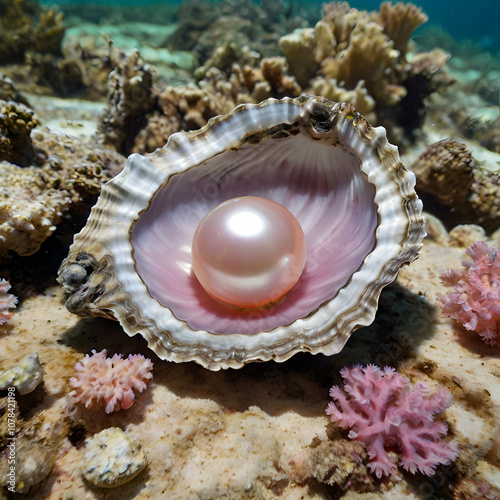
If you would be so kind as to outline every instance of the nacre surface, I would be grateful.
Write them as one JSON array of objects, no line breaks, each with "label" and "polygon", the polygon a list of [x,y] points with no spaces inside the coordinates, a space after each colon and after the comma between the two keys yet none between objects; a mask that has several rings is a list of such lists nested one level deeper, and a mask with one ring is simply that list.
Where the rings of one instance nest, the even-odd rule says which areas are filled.
[{"label": "nacre surface", "polygon": [[[142,334],[159,357],[174,361],[195,361],[210,369],[237,368],[253,360],[285,360],[297,352],[334,354],[340,351],[355,328],[372,323],[381,289],[396,278],[399,270],[417,257],[424,236],[422,208],[414,190],[415,176],[402,165],[396,148],[388,143],[383,127],[372,128],[348,103],[334,103],[318,97],[306,96],[295,99],[269,100],[257,105],[242,105],[227,115],[212,119],[206,127],[194,132],[173,134],[166,145],[147,157],[131,154],[122,173],[106,184],[85,228],[76,236],[67,259],[63,263],[58,276],[68,295],[67,308],[83,316],[95,315],[117,319],[129,335]],[[208,212],[223,201],[242,196],[261,196],[284,206],[300,223],[307,243],[306,265],[296,285],[276,304],[263,310],[236,311],[217,303],[206,293],[192,272],[191,244],[199,223]]]}]

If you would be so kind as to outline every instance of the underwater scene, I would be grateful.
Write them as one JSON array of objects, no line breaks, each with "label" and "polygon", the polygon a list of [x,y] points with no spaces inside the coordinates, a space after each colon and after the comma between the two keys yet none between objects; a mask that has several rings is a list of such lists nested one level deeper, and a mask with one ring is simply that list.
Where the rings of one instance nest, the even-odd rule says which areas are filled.
[{"label": "underwater scene", "polygon": [[484,0],[435,2],[256,0],[0,0],[0,499],[67,500],[407,499],[500,500],[500,4]]}]

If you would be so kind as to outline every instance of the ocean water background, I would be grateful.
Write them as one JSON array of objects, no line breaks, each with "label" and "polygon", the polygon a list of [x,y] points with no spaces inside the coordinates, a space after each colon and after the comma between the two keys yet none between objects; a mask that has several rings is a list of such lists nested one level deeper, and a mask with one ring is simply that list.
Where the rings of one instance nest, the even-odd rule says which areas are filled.
[{"label": "ocean water background", "polygon": [[[492,0],[422,0],[411,2],[422,8],[429,17],[428,26],[440,26],[458,41],[470,40],[485,50],[500,51],[500,31],[499,27],[500,11],[500,2]],[[57,6],[63,10],[65,5],[81,5],[87,10],[91,10],[93,5],[120,7],[136,6],[145,6],[149,7],[157,5],[174,7],[183,4],[180,0],[161,1],[156,0],[42,0],[43,4]],[[317,20],[321,19],[321,9],[322,1],[291,0],[285,0],[285,4],[294,3],[298,9],[317,10]],[[378,10],[381,2],[376,0],[354,0],[349,2],[351,6],[361,10]],[[151,16],[151,23],[162,23],[161,17]],[[204,0],[205,3],[219,3],[216,1]]]}]

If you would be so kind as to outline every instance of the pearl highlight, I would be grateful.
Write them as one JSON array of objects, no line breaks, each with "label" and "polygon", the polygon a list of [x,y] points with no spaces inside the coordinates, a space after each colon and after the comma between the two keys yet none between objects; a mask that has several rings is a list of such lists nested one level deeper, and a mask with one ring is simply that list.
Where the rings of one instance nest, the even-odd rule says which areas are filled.
[{"label": "pearl highlight", "polygon": [[195,232],[192,244],[192,269],[197,279],[208,294],[219,303],[231,308],[245,310],[265,308],[277,302],[297,283],[305,266],[307,250],[304,233],[297,219],[283,206],[269,199],[253,196],[245,196],[228,200],[216,206],[202,219]]}]

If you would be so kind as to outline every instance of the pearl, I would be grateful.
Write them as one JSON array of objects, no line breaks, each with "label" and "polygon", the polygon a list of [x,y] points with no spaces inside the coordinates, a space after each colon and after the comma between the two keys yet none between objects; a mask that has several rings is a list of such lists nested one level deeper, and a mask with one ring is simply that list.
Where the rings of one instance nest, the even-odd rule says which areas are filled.
[{"label": "pearl", "polygon": [[192,244],[192,269],[199,282],[208,294],[218,302],[228,307],[246,310],[265,308],[279,301],[296,283],[300,277],[304,268],[306,259],[306,244],[303,231],[297,219],[283,206],[266,198],[251,196],[245,196],[228,200],[215,207],[202,219],[195,232]]}]

